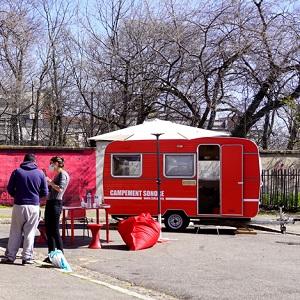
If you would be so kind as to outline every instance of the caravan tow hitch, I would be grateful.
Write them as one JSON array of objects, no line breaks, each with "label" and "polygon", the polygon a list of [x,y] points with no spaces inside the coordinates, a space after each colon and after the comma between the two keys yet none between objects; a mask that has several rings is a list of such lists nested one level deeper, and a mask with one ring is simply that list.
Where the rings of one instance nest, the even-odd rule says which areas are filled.
[{"label": "caravan tow hitch", "polygon": [[282,234],[285,234],[286,232],[286,224],[290,223],[294,224],[295,222],[296,221],[292,218],[286,215],[283,211],[283,207],[279,207],[279,218],[276,220],[279,221],[280,226],[280,230]]}]

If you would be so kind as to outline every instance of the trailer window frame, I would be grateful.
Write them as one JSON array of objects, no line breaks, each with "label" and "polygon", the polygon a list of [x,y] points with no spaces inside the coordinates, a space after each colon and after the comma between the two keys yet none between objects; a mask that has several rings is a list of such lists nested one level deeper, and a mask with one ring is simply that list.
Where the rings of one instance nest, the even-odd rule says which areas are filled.
[{"label": "trailer window frame", "polygon": [[[138,178],[142,176],[143,156],[141,153],[112,153],[111,156],[110,172],[112,177],[115,178]],[[114,158],[115,156],[130,157],[134,156],[138,156],[139,158],[139,160],[138,161],[140,166],[138,175],[126,175],[128,174],[123,175],[119,174],[115,175],[114,172]]]},{"label": "trailer window frame", "polygon": [[[163,156],[163,173],[164,177],[169,178],[194,178],[196,175],[196,154],[194,153],[165,153]],[[167,156],[191,156],[193,159],[192,168],[193,166],[193,173],[190,175],[182,175],[178,174],[172,175],[167,174],[168,172],[166,171],[167,167]],[[177,167],[179,167],[178,165]]]},{"label": "trailer window frame", "polygon": [[[208,181],[221,180],[221,145],[219,144],[200,144],[198,147],[198,152],[197,161],[198,165],[197,167],[198,171],[197,176],[198,180]],[[216,152],[212,151],[204,157],[200,157],[200,148],[204,148],[205,147],[214,147],[218,149],[218,151]],[[209,171],[211,172],[206,172]]]}]

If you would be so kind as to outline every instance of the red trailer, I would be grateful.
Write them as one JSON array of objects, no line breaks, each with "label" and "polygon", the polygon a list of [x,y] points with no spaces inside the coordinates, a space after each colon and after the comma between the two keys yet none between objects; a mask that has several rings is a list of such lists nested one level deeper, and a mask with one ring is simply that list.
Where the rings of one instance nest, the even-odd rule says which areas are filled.
[{"label": "red trailer", "polygon": [[[247,139],[228,137],[207,137],[209,138],[159,140],[160,151],[157,153],[157,141],[153,140],[116,141],[107,144],[98,155],[104,156],[103,171],[103,201],[111,205],[110,214],[116,217],[133,216],[147,211],[154,216],[158,215],[158,179],[160,183],[161,213],[164,219],[165,226],[170,230],[182,230],[188,226],[190,219],[250,219],[258,214],[261,179],[260,174],[260,161],[258,148],[255,143]],[[157,174],[157,160],[159,156],[160,175]],[[98,157],[99,162],[103,157]],[[100,185],[102,190],[102,181]]]}]

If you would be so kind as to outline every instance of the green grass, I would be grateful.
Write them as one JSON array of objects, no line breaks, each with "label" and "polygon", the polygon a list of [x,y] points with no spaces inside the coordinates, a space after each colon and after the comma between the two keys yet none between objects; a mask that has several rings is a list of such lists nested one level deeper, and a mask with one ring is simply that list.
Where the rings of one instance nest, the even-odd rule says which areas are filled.
[{"label": "green grass", "polygon": [[265,192],[262,196],[261,203],[263,207],[275,207],[284,206],[286,210],[288,210],[292,211],[296,206],[299,210],[300,208],[300,192],[298,192],[297,196],[295,193],[291,193],[285,194],[284,194],[280,192],[271,194]]}]

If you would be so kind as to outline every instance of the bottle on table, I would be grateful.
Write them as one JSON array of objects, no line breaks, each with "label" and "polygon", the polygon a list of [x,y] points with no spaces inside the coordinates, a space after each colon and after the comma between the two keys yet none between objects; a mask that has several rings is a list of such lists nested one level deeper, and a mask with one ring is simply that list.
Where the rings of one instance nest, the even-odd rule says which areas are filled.
[{"label": "bottle on table", "polygon": [[96,195],[94,197],[94,206],[95,208],[99,207],[100,202],[99,201],[99,197],[100,196]]},{"label": "bottle on table", "polygon": [[84,208],[86,207],[86,201],[85,203],[84,198],[82,198],[81,203],[81,207]]},{"label": "bottle on table", "polygon": [[90,208],[92,207],[92,197],[91,192],[88,192],[86,197],[87,199],[87,207]]}]

